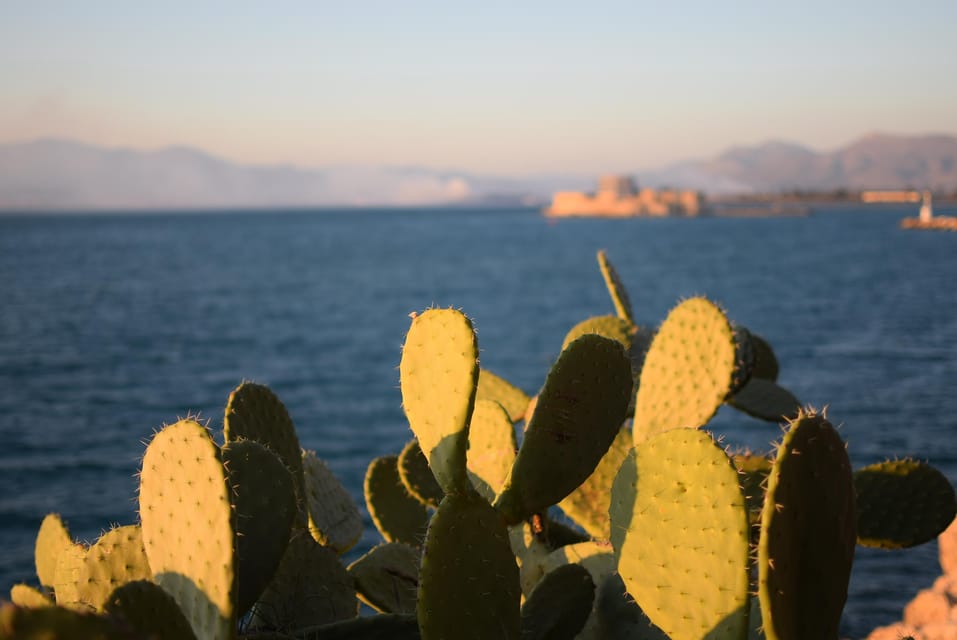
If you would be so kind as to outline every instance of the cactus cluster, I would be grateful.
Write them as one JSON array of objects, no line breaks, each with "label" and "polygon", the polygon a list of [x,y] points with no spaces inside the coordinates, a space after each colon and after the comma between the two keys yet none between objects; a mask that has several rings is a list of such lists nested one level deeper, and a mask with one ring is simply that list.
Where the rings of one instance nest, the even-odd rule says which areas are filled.
[{"label": "cactus cluster", "polygon": [[[160,429],[145,449],[140,476],[138,524],[114,528],[89,547],[74,541],[59,516],[50,514],[40,525],[35,551],[38,586],[15,585],[0,615],[0,638],[368,639],[699,639],[703,638],[836,639],[856,544],[898,549],[932,540],[953,520],[957,506],[950,482],[926,463],[898,459],[852,471],[843,440],[824,414],[805,407],[777,381],[779,365],[771,346],[756,333],[731,323],[721,308],[703,297],[682,301],[656,330],[639,326],[624,285],[604,251],[597,256],[616,314],[585,319],[570,330],[540,390],[533,397],[480,365],[472,321],[455,309],[430,309],[413,315],[399,364],[402,403],[413,437],[401,451],[371,461],[364,482],[366,508],[383,541],[347,566],[341,560],[363,533],[359,509],[322,460],[301,448],[291,417],[277,397],[265,386],[244,382],[228,397],[221,446],[206,427],[189,418]],[[769,454],[733,452],[706,428],[722,404],[786,427],[781,443]],[[360,602],[376,612],[360,617]]]}]

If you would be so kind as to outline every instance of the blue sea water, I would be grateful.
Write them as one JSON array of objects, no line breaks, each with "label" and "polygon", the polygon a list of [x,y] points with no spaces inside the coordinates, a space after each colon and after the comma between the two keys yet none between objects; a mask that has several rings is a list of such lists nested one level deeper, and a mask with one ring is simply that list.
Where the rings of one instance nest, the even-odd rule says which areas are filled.
[{"label": "blue sea water", "polygon": [[[850,205],[820,207],[808,218],[567,220],[550,222],[531,210],[274,211],[205,213],[0,215],[0,595],[16,581],[33,581],[32,548],[38,524],[46,512],[62,513],[76,536],[90,541],[111,524],[136,521],[135,474],[146,442],[161,425],[195,414],[219,428],[228,392],[245,378],[269,384],[289,408],[304,447],[316,450],[362,504],[362,480],[367,463],[376,455],[397,452],[411,436],[400,408],[397,365],[409,313],[435,305],[460,307],[475,320],[483,365],[534,393],[572,325],[586,317],[613,312],[594,257],[604,247],[628,286],[639,321],[655,326],[681,298],[702,293],[726,306],[731,317],[772,342],[781,364],[780,382],[807,404],[825,406],[846,439],[856,467],[899,454],[929,460],[957,481],[957,234],[898,230],[898,220],[915,212],[897,207],[870,209]],[[935,544],[899,552],[858,551],[842,634],[862,638],[870,628],[899,618],[902,605],[938,575]],[[781,430],[724,408],[711,426],[730,442],[766,450]],[[368,548],[376,539],[370,524],[360,547]]]}]

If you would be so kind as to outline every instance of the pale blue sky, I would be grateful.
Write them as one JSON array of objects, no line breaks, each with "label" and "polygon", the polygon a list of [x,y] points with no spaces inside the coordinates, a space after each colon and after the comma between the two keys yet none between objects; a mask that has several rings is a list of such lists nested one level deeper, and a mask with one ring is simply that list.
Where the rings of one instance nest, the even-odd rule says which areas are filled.
[{"label": "pale blue sky", "polygon": [[116,146],[154,148],[172,144],[193,145],[237,161],[318,166],[353,164],[421,165],[502,174],[526,174],[542,171],[597,172],[639,169],[774,138],[798,141],[819,149],[834,148],[870,131],[957,134],[957,1],[915,2],[553,2],[168,2],[164,3],[0,1],[0,143],[52,135]]}]

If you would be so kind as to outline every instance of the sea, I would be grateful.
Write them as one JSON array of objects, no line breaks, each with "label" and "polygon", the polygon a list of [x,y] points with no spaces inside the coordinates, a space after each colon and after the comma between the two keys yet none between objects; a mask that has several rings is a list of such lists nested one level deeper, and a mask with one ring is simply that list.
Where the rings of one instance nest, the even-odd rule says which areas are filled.
[{"label": "sea", "polygon": [[[595,258],[604,248],[627,287],[639,322],[654,327],[684,298],[702,294],[723,305],[731,319],[768,339],[780,359],[780,384],[839,424],[855,467],[906,455],[930,462],[957,482],[957,233],[900,230],[900,218],[916,215],[913,205],[813,205],[809,216],[767,218],[547,219],[534,209],[381,209],[110,213],[5,214],[0,224],[0,598],[15,582],[35,583],[32,548],[40,521],[49,511],[61,514],[77,539],[90,541],[112,525],[137,521],[136,475],[145,444],[157,429],[184,416],[197,416],[218,431],[229,391],[246,379],[268,384],[282,400],[296,423],[302,446],[317,451],[362,506],[367,529],[352,558],[379,541],[364,508],[362,485],[366,467],[374,457],[397,452],[412,437],[401,408],[397,365],[410,314],[435,306],[460,308],[475,322],[483,366],[535,394],[571,326],[588,317],[614,312]],[[862,639],[872,628],[900,619],[904,604],[940,574],[935,542],[901,552],[858,548],[841,636]],[[759,422],[725,406],[708,427],[731,445],[766,451],[782,432],[778,424]]]}]

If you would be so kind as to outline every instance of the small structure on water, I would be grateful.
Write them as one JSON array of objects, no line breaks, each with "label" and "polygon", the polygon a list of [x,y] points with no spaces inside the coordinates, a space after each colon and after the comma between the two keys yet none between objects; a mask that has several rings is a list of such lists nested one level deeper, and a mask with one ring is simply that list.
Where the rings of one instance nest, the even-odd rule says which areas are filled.
[{"label": "small structure on water", "polygon": [[593,194],[582,192],[558,192],[554,194],[551,205],[544,210],[544,215],[552,217],[569,217],[580,216],[603,217],[670,216],[698,216],[704,212],[704,197],[700,192],[689,190],[639,188],[632,176],[622,175],[609,175],[600,177],[597,191]]},{"label": "small structure on water", "polygon": [[920,229],[957,231],[957,217],[953,216],[934,216],[932,206],[932,194],[928,189],[923,192],[922,202],[918,217],[914,218],[911,217],[905,218],[901,221],[901,227],[905,229]]}]

